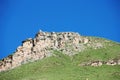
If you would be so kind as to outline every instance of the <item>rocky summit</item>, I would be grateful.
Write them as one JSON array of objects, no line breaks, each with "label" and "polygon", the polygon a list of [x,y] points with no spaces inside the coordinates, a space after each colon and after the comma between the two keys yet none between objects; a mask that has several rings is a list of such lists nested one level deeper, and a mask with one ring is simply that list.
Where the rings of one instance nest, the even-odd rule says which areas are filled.
[{"label": "rocky summit", "polygon": [[90,37],[82,36],[78,33],[74,32],[46,32],[40,31],[36,34],[35,38],[29,38],[23,41],[21,46],[18,47],[14,53],[5,58],[0,61],[0,72],[3,71],[9,70],[12,69],[21,65],[29,62],[33,62],[37,60],[40,60],[46,57],[54,56],[53,51],[55,51],[56,50],[61,52],[66,55],[71,56],[72,56],[78,53],[79,52],[85,51],[87,48],[98,49],[105,47],[105,42],[109,42],[106,40],[103,42],[98,38],[94,39]]}]

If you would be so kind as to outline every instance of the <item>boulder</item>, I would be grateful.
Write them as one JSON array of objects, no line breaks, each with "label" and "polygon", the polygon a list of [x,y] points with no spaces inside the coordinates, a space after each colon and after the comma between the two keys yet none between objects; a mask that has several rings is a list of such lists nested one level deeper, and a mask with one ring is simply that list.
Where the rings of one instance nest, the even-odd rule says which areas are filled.
[{"label": "boulder", "polygon": [[117,64],[117,63],[113,61],[115,60],[110,60],[108,61],[107,61],[106,65],[112,65],[112,66]]}]

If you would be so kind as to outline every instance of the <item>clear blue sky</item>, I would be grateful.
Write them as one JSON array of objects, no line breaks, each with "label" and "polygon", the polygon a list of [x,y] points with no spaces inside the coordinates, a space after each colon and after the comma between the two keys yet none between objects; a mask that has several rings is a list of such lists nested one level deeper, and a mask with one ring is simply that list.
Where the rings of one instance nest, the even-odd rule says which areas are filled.
[{"label": "clear blue sky", "polygon": [[78,32],[82,35],[84,35],[97,36],[107,38],[115,41],[120,42],[120,0],[0,0],[0,43],[1,41],[0,48],[0,58],[2,58],[10,54],[15,51],[16,48],[20,45],[21,45],[21,41],[22,41],[30,37],[32,37],[33,38],[36,33],[37,32],[41,29],[44,31],[56,31],[54,32],[63,31],[71,31]]}]

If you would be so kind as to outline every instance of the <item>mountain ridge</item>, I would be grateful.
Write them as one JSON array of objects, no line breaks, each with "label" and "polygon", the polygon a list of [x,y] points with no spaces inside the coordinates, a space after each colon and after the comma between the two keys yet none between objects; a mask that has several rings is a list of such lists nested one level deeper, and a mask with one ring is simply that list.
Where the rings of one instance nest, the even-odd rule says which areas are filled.
[{"label": "mountain ridge", "polygon": [[[22,42],[22,45],[17,48],[14,54],[10,55],[2,60],[1,62],[0,60],[0,72],[3,71],[9,70],[19,66],[23,64],[30,63],[28,62],[33,62],[37,60],[40,60],[46,57],[54,56],[53,51],[56,50],[57,50],[65,54],[66,55],[72,56],[73,55],[78,54],[76,53],[81,52],[87,49],[88,48],[96,49],[105,48],[105,44],[111,42],[107,40],[102,39],[105,41],[101,41],[101,38],[95,38],[95,39],[91,37],[82,36],[77,33],[73,32],[47,32],[39,31],[35,36],[35,38],[29,38]],[[90,64],[92,64],[91,62]],[[84,65],[86,65],[85,63]]]}]

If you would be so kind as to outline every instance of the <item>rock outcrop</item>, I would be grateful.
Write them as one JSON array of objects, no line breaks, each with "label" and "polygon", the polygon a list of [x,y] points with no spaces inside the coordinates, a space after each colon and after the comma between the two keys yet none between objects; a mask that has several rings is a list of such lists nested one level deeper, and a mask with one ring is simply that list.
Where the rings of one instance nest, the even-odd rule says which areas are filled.
[{"label": "rock outcrop", "polygon": [[91,61],[82,63],[78,66],[92,66],[96,67],[104,65],[109,65],[113,66],[116,65],[120,65],[120,59],[111,59],[113,60],[103,61],[98,61],[100,60],[96,61]]},{"label": "rock outcrop", "polygon": [[97,43],[93,42],[92,41],[92,40],[86,37],[81,36],[77,33],[71,32],[45,32],[39,31],[36,35],[34,39],[30,38],[22,42],[22,45],[17,48],[15,52],[11,55],[7,57],[0,61],[0,72],[3,71],[4,71],[15,68],[16,67],[26,63],[31,62],[42,59],[46,57],[49,57],[53,55],[53,51],[56,50],[58,50],[67,55],[71,56],[79,52],[83,51],[87,48],[90,47],[94,48],[94,49],[103,47],[104,45],[101,43],[95,42]]}]

